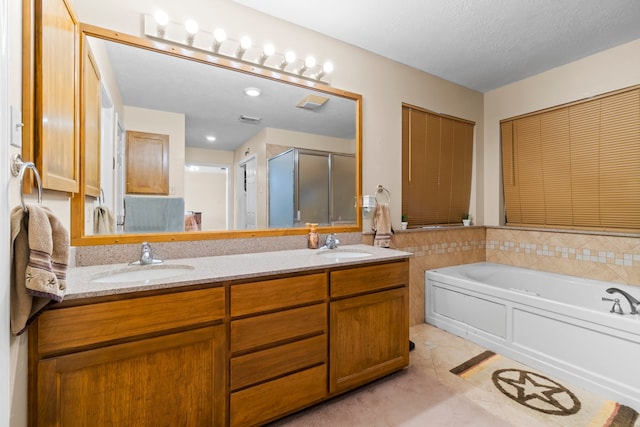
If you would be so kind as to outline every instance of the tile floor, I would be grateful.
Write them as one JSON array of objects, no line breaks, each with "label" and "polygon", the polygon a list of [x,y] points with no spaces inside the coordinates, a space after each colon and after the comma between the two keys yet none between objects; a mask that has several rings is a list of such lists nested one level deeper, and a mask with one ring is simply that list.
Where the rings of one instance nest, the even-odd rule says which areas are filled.
[{"label": "tile floor", "polygon": [[[484,390],[448,371],[484,351],[482,347],[427,324],[419,324],[411,328],[410,335],[417,348],[411,352],[411,362],[409,368],[351,392],[278,421],[272,426],[337,427],[391,427],[444,426],[448,427],[469,426],[478,427],[491,426],[562,427],[590,425],[582,421],[578,422],[561,417],[541,420],[539,414],[497,393]],[[640,427],[639,419],[634,427]]]}]

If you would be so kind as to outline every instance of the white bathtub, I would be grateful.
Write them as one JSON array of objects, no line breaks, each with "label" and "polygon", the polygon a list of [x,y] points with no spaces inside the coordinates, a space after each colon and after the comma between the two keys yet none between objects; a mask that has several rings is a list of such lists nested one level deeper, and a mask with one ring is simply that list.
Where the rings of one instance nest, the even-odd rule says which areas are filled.
[{"label": "white bathtub", "polygon": [[[606,293],[606,288],[613,287],[625,290],[636,298],[640,298],[640,287],[629,286],[491,263],[476,263],[431,270],[425,273],[426,322],[532,367],[629,406],[640,412],[640,315],[629,315],[630,307],[623,295]],[[613,303],[602,301],[602,297],[619,298],[625,315],[610,313]]]}]

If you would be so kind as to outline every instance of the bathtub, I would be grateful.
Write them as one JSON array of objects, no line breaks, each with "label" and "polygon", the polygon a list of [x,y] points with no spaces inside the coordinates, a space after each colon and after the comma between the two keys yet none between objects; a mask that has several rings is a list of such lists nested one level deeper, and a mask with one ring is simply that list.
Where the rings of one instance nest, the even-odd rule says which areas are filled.
[{"label": "bathtub", "polygon": [[[636,287],[498,264],[482,262],[425,271],[425,292],[426,322],[515,360],[640,411],[640,315],[630,315],[630,306],[621,294],[610,295],[604,291],[611,286],[621,289],[640,299],[640,287]],[[610,313],[613,303],[602,301],[602,297],[619,298],[625,315]]]}]

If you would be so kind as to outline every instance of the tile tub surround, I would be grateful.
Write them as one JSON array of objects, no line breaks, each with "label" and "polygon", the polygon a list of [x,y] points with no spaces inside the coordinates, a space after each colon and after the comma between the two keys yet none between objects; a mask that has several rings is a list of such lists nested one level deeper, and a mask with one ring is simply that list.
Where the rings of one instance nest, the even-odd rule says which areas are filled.
[{"label": "tile tub surround", "polygon": [[64,301],[76,299],[181,287],[258,277],[262,277],[315,270],[316,271],[334,267],[365,265],[381,262],[405,259],[411,257],[411,253],[397,250],[379,248],[359,244],[340,246],[344,250],[353,250],[369,252],[371,256],[356,258],[344,258],[339,261],[319,255],[319,250],[305,249],[298,249],[267,252],[167,260],[162,266],[179,265],[187,265],[195,268],[175,276],[153,280],[121,283],[95,283],[91,279],[110,271],[118,271],[132,268],[126,263],[77,267],[69,270],[67,274],[67,289]]},{"label": "tile tub surround", "polygon": [[501,227],[486,227],[486,261],[600,280],[631,285],[640,286],[640,237],[596,234],[597,233],[563,232],[548,230],[529,230]]}]

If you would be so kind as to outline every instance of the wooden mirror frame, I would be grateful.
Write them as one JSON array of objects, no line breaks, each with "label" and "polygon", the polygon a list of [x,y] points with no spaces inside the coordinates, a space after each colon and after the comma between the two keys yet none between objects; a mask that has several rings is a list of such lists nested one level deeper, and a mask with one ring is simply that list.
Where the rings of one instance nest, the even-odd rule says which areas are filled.
[{"label": "wooden mirror frame", "polygon": [[[274,72],[252,64],[233,61],[207,53],[187,49],[149,39],[145,39],[86,24],[80,23],[81,37],[88,36],[121,43],[210,65],[225,68],[233,71],[246,73],[292,85],[311,88],[315,90],[355,100],[356,114],[356,148],[355,152],[356,162],[356,220],[355,224],[320,227],[319,231],[323,233],[350,232],[361,232],[362,228],[361,209],[362,189],[362,96],[360,95],[303,79]],[[212,231],[145,233],[84,236],[84,162],[80,161],[80,190],[71,198],[71,245],[79,246],[138,243],[143,241],[158,242],[205,240],[302,235],[309,231],[304,227],[248,230],[234,230]],[[81,140],[81,157],[84,153],[84,146]]]}]

